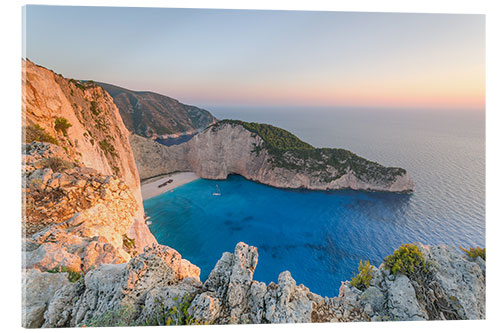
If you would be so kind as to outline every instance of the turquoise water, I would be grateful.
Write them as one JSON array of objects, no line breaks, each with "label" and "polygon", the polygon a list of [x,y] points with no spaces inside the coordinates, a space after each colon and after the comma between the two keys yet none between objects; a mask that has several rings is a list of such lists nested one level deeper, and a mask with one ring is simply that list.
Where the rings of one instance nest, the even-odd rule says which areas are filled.
[{"label": "turquoise water", "polygon": [[[151,230],[159,242],[175,248],[186,258],[201,268],[201,276],[204,280],[224,251],[233,251],[237,242],[242,241],[259,248],[259,262],[253,278],[265,282],[276,281],[280,271],[289,270],[295,279],[320,295],[337,296],[340,282],[355,276],[359,259],[368,260],[377,265],[401,243],[418,241],[428,244],[446,244],[452,246],[485,246],[484,167],[484,113],[411,113],[407,114],[358,112],[315,113],[285,113],[273,110],[259,113],[244,110],[238,113],[219,111],[218,118],[236,118],[251,121],[267,122],[289,130],[316,146],[342,147],[385,165],[400,166],[409,170],[416,184],[415,193],[409,195],[347,191],[326,192],[283,190],[245,180],[242,176],[232,175],[225,181],[198,180],[144,202],[146,212],[152,219]],[[218,184],[222,196],[212,196]]]}]

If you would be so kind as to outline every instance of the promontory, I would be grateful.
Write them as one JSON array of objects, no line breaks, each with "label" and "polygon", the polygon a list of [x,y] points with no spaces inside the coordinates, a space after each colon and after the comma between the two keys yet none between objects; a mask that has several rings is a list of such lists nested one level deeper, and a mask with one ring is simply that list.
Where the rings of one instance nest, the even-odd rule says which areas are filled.
[{"label": "promontory", "polygon": [[386,167],[363,158],[345,149],[317,148],[301,140],[286,130],[266,124],[252,123],[235,120],[222,120],[194,136],[190,141],[168,147],[137,135],[132,135],[130,141],[140,177],[143,179],[179,171],[193,171],[200,177],[208,179],[225,179],[230,174],[238,174],[250,180],[280,188],[301,188],[315,190],[331,190],[344,189],[397,192],[412,192],[415,186],[409,174],[405,169],[396,167]]}]

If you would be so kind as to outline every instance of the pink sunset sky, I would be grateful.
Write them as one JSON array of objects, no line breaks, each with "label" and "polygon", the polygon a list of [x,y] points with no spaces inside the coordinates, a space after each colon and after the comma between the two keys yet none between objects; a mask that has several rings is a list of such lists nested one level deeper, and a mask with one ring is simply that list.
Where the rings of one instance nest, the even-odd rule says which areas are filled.
[{"label": "pink sunset sky", "polygon": [[[26,13],[26,55],[31,60],[68,77],[106,82],[134,90],[154,91],[200,107],[241,105],[294,106],[344,106],[386,108],[430,108],[484,110],[485,98],[485,15],[455,14],[420,14],[228,10],[28,6]],[[65,29],[68,25],[85,27],[85,29]]]}]

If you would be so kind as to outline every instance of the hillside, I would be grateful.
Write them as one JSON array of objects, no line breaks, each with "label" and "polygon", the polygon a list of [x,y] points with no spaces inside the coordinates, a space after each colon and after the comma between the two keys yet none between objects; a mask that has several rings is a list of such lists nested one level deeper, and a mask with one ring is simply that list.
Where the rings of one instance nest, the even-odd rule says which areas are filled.
[{"label": "hillside", "polygon": [[99,82],[97,84],[104,88],[113,98],[114,102],[118,108],[121,116],[126,127],[133,133],[146,137],[155,138],[177,133],[192,132],[206,128],[216,120],[214,116],[208,111],[197,107],[184,104],[172,98],[152,92],[143,92],[133,91],[109,84]]}]

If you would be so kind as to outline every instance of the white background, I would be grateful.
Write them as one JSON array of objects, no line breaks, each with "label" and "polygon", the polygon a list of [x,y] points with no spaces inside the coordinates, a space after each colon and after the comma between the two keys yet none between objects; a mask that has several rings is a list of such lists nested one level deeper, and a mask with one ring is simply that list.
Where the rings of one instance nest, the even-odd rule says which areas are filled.
[{"label": "white background", "polygon": [[[301,332],[306,331],[335,332],[359,332],[368,330],[375,332],[418,332],[425,331],[486,332],[499,330],[499,305],[498,244],[500,216],[499,211],[499,195],[495,192],[499,186],[499,139],[500,125],[498,112],[499,78],[499,42],[500,20],[497,1],[479,0],[416,0],[412,1],[362,0],[341,1],[299,0],[280,1],[276,0],[233,1],[225,0],[186,0],[182,1],[152,0],[136,1],[132,0],[42,1],[3,0],[1,5],[0,74],[0,131],[1,135],[0,156],[1,171],[0,175],[1,193],[0,230],[1,258],[0,327],[7,332],[21,330],[21,242],[21,194],[20,159],[21,121],[21,90],[22,24],[21,7],[25,4],[164,7],[309,10],[436,13],[459,13],[486,14],[487,79],[486,154],[487,167],[486,204],[486,227],[488,257],[487,272],[487,321],[372,323],[251,325],[194,327],[168,327],[91,329],[95,332],[126,330],[130,332],[141,330],[152,332],[162,330],[174,332],[253,332],[257,330],[265,332]],[[69,329],[57,329],[58,333]]]}]

